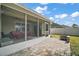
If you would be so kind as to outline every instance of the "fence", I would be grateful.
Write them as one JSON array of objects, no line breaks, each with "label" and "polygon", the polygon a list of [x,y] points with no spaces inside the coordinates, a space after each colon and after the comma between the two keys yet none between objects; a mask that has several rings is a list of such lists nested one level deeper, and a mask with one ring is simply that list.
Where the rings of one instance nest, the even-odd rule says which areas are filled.
[{"label": "fence", "polygon": [[51,28],[50,30],[50,34],[62,34],[75,35],[79,35],[79,28]]}]

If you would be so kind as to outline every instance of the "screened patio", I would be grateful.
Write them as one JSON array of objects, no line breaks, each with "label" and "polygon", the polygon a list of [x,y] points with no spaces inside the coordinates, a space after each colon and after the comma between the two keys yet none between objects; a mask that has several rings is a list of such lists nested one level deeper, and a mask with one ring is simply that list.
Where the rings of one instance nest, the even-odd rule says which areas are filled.
[{"label": "screened patio", "polygon": [[[33,39],[39,37],[46,35],[50,34],[49,33],[49,28],[48,30],[49,26],[48,28],[49,23],[47,21],[40,19],[42,18],[34,17],[33,15],[27,14],[22,12],[9,7],[2,5],[1,6],[1,17],[0,22],[1,20],[0,25],[1,23],[0,28],[1,28],[0,33],[1,31],[0,36],[0,44],[1,48],[3,46],[11,45],[12,44],[21,42]],[[46,34],[47,31],[48,34]]]}]

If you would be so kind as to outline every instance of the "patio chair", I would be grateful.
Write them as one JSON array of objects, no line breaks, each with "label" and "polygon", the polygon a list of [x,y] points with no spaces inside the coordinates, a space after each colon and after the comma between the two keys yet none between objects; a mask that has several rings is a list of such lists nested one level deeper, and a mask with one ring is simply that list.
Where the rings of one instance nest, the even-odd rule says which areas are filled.
[{"label": "patio chair", "polygon": [[25,37],[25,33],[21,32],[20,32],[12,31],[14,32],[10,32],[11,38],[17,39],[21,39],[21,38]]},{"label": "patio chair", "polygon": [[62,40],[66,42],[67,43],[69,43],[70,39],[67,35],[61,35],[60,38],[60,40]]}]

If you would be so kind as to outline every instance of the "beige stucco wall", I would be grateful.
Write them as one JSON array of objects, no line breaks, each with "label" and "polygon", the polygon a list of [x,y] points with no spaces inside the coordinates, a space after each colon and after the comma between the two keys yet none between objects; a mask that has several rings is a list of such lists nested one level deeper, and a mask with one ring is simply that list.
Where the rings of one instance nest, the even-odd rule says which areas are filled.
[{"label": "beige stucco wall", "polygon": [[45,24],[43,21],[42,26],[42,34],[45,34],[45,27],[46,29]]},{"label": "beige stucco wall", "polygon": [[26,22],[23,20],[12,17],[3,15],[2,18],[2,32],[7,33],[12,32],[10,31],[15,31],[16,29],[15,28],[15,24],[19,22],[22,23]]},{"label": "beige stucco wall", "polygon": [[29,31],[33,33],[31,34],[34,34],[34,26],[33,22],[36,23],[37,23],[37,21],[38,19],[32,16],[28,15],[27,16],[28,20],[27,18],[27,24],[31,25],[30,26],[30,27]]},{"label": "beige stucco wall", "polygon": [[[44,35],[49,34],[51,33],[49,33],[50,31],[50,23],[48,22],[43,21],[42,24],[42,34],[46,34]],[[48,31],[46,31],[46,22],[48,25]]]}]

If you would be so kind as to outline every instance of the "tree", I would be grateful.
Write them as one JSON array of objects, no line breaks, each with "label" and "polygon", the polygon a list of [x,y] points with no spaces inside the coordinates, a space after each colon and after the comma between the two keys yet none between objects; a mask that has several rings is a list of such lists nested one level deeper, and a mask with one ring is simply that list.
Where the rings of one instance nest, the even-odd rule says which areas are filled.
[{"label": "tree", "polygon": [[78,28],[78,25],[77,24],[73,24],[72,27],[74,28]]}]

